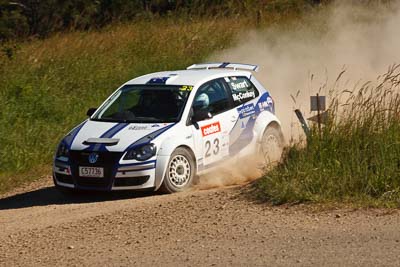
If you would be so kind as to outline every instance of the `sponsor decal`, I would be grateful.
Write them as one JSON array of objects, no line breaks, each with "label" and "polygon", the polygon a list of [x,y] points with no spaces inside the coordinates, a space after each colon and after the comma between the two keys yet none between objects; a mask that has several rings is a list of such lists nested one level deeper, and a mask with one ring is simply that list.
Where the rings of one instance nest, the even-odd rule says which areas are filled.
[{"label": "sponsor decal", "polygon": [[253,91],[247,91],[249,92],[239,93],[232,94],[234,101],[241,101],[246,99],[255,98],[255,92]]},{"label": "sponsor decal", "polygon": [[146,130],[149,128],[146,126],[131,126],[127,129],[132,130]]},{"label": "sponsor decal", "polygon": [[149,84],[165,84],[166,82],[170,77],[156,77],[151,79],[146,83]]},{"label": "sponsor decal", "polygon": [[242,106],[238,108],[237,109],[237,110],[239,114],[240,119],[242,119],[250,116],[255,114],[256,111],[255,108],[254,104],[250,103],[252,104],[247,104]]},{"label": "sponsor decal", "polygon": [[88,159],[89,163],[93,164],[97,162],[99,155],[96,153],[91,153],[90,155],[89,153]]},{"label": "sponsor decal", "polygon": [[218,122],[217,122],[207,125],[201,127],[202,135],[203,137],[217,133],[221,131],[220,123]]},{"label": "sponsor decal", "polygon": [[193,86],[183,85],[185,86],[181,86],[179,89],[179,90],[184,91],[192,91],[193,90]]},{"label": "sponsor decal", "polygon": [[249,85],[246,80],[244,80],[240,82],[231,82],[230,84],[232,89],[235,90],[240,90],[245,89],[249,87]]},{"label": "sponsor decal", "polygon": [[273,106],[273,101],[271,97],[268,97],[266,100],[259,103],[258,106],[260,110],[260,111],[267,110],[272,110]]}]

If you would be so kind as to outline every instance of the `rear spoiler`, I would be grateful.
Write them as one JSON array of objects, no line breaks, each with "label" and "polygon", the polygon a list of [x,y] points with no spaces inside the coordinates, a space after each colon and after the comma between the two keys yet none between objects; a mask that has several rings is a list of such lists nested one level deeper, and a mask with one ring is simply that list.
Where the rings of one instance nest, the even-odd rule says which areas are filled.
[{"label": "rear spoiler", "polygon": [[223,63],[208,63],[194,64],[188,67],[187,66],[187,70],[200,69],[210,69],[227,68],[231,68],[235,70],[248,70],[258,72],[259,68],[257,65],[248,64],[234,63],[225,62]]}]

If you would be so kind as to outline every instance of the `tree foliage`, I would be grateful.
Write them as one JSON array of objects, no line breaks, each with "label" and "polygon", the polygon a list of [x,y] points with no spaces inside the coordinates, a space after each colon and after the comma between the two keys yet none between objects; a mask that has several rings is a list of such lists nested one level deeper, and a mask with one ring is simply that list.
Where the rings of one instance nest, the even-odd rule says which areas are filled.
[{"label": "tree foliage", "polygon": [[311,5],[321,2],[313,0],[202,0],[91,0],[0,0],[0,41],[11,39],[21,39],[30,36],[41,37],[45,37],[54,32],[69,30],[84,30],[100,28],[110,23],[129,21],[156,16],[213,16],[248,15],[255,10],[267,10],[273,7],[278,7],[276,10],[280,11],[286,8],[292,8],[294,4],[298,6]]}]

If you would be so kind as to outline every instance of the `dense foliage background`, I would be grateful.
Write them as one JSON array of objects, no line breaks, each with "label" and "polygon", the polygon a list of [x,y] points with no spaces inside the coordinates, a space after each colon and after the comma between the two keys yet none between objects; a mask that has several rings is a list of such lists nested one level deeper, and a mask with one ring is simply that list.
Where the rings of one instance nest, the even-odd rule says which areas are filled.
[{"label": "dense foliage background", "polygon": [[205,16],[213,16],[224,17],[233,15],[246,16],[257,16],[257,12],[283,13],[303,10],[305,7],[320,4],[320,0],[195,0],[99,0],[95,1],[89,0],[72,0],[68,1],[60,0],[0,0],[0,40],[23,38],[30,36],[46,37],[53,32],[78,29],[80,30],[97,29],[113,22],[122,22],[147,19],[157,16],[188,16],[192,17]]}]

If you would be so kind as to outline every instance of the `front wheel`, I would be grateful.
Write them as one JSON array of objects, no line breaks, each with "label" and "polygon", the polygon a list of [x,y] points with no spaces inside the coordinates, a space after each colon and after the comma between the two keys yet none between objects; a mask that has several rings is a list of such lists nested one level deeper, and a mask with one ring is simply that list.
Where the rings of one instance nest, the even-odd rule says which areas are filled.
[{"label": "front wheel", "polygon": [[195,161],[191,153],[187,149],[183,148],[178,148],[171,154],[170,160],[168,164],[166,173],[164,177],[163,182],[160,188],[160,192],[169,193],[181,192],[186,190],[191,187],[195,176]]}]

